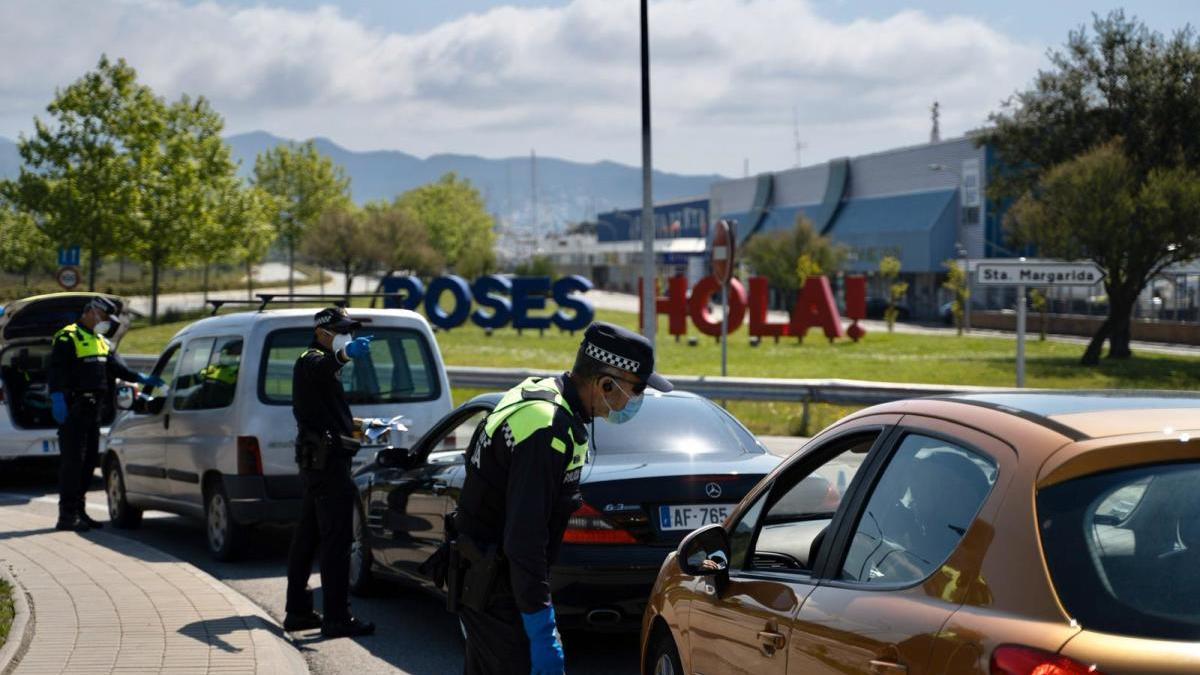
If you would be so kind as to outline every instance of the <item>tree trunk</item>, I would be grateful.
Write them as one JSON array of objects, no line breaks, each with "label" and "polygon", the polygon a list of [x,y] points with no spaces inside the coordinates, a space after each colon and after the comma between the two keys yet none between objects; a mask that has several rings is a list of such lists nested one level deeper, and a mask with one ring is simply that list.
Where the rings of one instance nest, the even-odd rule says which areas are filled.
[{"label": "tree trunk", "polygon": [[352,263],[348,262],[344,264],[344,273],[345,277],[344,281],[345,295],[347,306],[350,304],[350,295],[352,291],[353,276],[352,273]]},{"label": "tree trunk", "polygon": [[90,239],[89,253],[89,291],[95,292],[97,271],[97,257],[96,253],[97,249],[96,235],[94,229]]},{"label": "tree trunk", "polygon": [[158,301],[159,279],[159,263],[154,260],[151,264],[152,275],[151,273],[151,324],[155,326],[158,322]]},{"label": "tree trunk", "polygon": [[1110,344],[1108,358],[1115,359],[1127,359],[1133,356],[1130,348],[1131,334],[1131,314],[1137,293],[1129,294],[1122,293],[1116,296],[1110,294],[1110,312],[1108,320],[1111,326]]},{"label": "tree trunk", "polygon": [[247,299],[253,299],[254,287],[252,263],[249,258],[245,261],[246,271],[247,288],[248,294]]},{"label": "tree trunk", "polygon": [[288,280],[288,285],[289,295],[294,294],[294,241],[289,238],[288,243],[288,263],[289,267]]},{"label": "tree trunk", "polygon": [[1099,364],[1100,356],[1105,342],[1111,333],[1112,321],[1111,317],[1107,317],[1101,324],[1089,343],[1081,360],[1081,365],[1094,366]]},{"label": "tree trunk", "polygon": [[209,299],[209,265],[206,261],[203,268],[203,279],[202,283],[203,299],[206,307]]}]

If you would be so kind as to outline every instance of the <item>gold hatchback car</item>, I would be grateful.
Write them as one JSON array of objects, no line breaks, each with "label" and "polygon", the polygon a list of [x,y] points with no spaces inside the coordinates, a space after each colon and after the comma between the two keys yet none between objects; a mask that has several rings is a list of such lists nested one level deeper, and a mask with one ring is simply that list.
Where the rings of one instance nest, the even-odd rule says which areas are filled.
[{"label": "gold hatchback car", "polygon": [[657,675],[967,674],[1034,675],[1200,673],[1200,398],[1173,394],[1095,393],[1006,393],[908,400],[868,408],[828,428],[775,470],[745,497],[725,523],[693,531],[663,563],[643,619],[642,672]]}]

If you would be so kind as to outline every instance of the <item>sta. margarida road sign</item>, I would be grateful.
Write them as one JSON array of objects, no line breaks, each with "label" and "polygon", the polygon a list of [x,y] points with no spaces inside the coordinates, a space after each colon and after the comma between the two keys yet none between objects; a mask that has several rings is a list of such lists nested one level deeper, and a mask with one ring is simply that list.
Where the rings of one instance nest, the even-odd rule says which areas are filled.
[{"label": "sta. margarida road sign", "polygon": [[1014,261],[978,262],[976,266],[976,282],[983,285],[1030,286],[1093,286],[1103,281],[1105,274],[1094,262],[1038,261]]}]

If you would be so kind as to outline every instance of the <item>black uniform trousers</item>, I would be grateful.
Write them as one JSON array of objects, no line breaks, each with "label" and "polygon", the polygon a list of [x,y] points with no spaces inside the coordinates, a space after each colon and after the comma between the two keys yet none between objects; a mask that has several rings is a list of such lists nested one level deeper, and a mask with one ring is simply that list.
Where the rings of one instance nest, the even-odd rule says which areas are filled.
[{"label": "black uniform trousers", "polygon": [[59,520],[68,520],[84,512],[86,493],[98,463],[100,417],[99,394],[78,393],[70,395],[67,418],[58,430],[60,458],[59,477]]},{"label": "black uniform trousers", "polygon": [[313,610],[312,596],[307,586],[314,556],[319,550],[319,566],[323,598],[324,619],[330,621],[345,621],[350,619],[348,592],[350,546],[352,541],[353,513],[356,487],[351,478],[348,460],[331,459],[324,470],[300,469],[303,488],[302,513],[294,531],[289,553],[286,611],[290,614],[304,614]]},{"label": "black uniform trousers", "polygon": [[502,578],[497,581],[498,590],[491,596],[485,613],[464,606],[460,607],[459,616],[466,634],[464,675],[527,675],[531,670],[530,644],[523,626],[523,622],[506,578]]}]

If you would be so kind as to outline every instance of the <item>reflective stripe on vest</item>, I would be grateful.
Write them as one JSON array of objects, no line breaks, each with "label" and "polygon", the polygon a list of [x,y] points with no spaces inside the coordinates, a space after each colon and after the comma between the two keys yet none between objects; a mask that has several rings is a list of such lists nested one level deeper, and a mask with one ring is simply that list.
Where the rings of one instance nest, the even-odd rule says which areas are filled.
[{"label": "reflective stripe on vest", "polygon": [[[485,422],[484,432],[488,438],[492,438],[501,425],[507,422],[512,433],[514,445],[520,443],[538,431],[552,426],[556,408],[562,407],[568,414],[574,415],[569,404],[559,391],[553,378],[540,379],[532,377],[505,393]],[[582,467],[586,461],[588,447],[586,443],[575,443],[573,435],[568,432],[572,447],[571,458],[567,472]],[[526,401],[521,394],[526,391],[550,392],[554,394],[553,401],[535,399]],[[555,436],[550,444],[555,451],[566,454],[568,444]]]},{"label": "reflective stripe on vest", "polygon": [[81,330],[77,324],[71,324],[57,331],[54,336],[55,342],[64,335],[70,338],[74,345],[76,358],[82,360],[91,360],[106,361],[111,349],[109,342],[102,336],[95,335],[85,330]]}]

